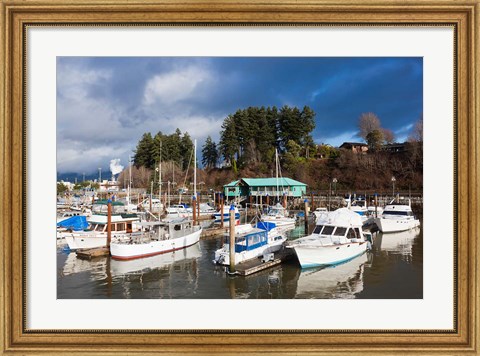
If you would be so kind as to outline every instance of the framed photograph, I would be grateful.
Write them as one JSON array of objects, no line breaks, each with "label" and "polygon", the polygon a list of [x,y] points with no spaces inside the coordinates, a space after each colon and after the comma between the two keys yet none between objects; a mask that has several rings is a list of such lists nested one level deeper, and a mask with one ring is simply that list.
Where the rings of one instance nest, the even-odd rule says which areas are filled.
[{"label": "framed photograph", "polygon": [[478,29],[479,1],[336,2],[328,1],[227,2],[121,1],[25,1],[2,1],[1,142],[2,236],[2,351],[9,354],[117,353],[253,354],[402,353],[477,354],[479,337],[478,280],[478,175],[479,113]]}]

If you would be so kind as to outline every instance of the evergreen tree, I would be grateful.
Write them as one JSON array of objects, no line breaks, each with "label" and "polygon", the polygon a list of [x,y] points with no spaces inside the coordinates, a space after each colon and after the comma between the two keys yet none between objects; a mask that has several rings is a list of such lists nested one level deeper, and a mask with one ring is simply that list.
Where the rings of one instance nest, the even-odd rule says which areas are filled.
[{"label": "evergreen tree", "polygon": [[151,133],[145,133],[142,138],[138,143],[135,152],[134,159],[134,163],[137,168],[143,166],[147,168],[152,169],[155,163],[155,159],[153,155],[154,147],[154,141],[152,137]]},{"label": "evergreen tree", "polygon": [[225,160],[231,164],[236,167],[236,161],[235,156],[239,148],[238,140],[237,138],[234,117],[233,115],[229,115],[224,121],[222,125],[221,138],[219,144],[219,148],[220,152]]},{"label": "evergreen tree", "polygon": [[[194,146],[193,142],[188,132],[185,132],[182,137],[180,141],[181,141],[180,152],[182,159],[182,161],[181,165],[183,170],[187,170],[190,160],[191,156],[193,160],[192,151],[193,153]],[[191,163],[192,167],[193,165],[193,161]]]},{"label": "evergreen tree", "polygon": [[216,145],[216,143],[212,140],[210,136],[208,136],[202,148],[202,163],[205,167],[210,168],[215,168],[218,161],[218,151]]}]

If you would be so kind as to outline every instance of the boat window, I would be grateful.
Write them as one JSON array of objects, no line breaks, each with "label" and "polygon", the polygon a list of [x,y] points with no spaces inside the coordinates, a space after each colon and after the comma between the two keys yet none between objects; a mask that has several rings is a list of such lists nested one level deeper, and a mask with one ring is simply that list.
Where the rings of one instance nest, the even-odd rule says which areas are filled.
[{"label": "boat window", "polygon": [[347,228],[343,227],[337,227],[334,234],[336,236],[344,236],[346,232]]},{"label": "boat window", "polygon": [[357,236],[357,238],[360,238],[361,234],[360,236],[360,232],[359,228],[355,228],[355,232]]},{"label": "boat window", "polygon": [[116,231],[124,231],[125,229],[125,223],[118,223],[116,229]]},{"label": "boat window", "polygon": [[355,230],[351,228],[348,230],[347,237],[347,238],[352,239],[358,238],[357,237],[357,235]]},{"label": "boat window", "polygon": [[180,231],[181,229],[181,225],[175,225],[174,228],[175,231]]},{"label": "boat window", "polygon": [[94,229],[96,231],[104,231],[104,229],[105,225],[96,225]]},{"label": "boat window", "polygon": [[236,244],[240,245],[244,245],[246,244],[246,240],[245,237],[239,237],[241,238],[237,238],[236,243]]},{"label": "boat window", "polygon": [[322,235],[331,235],[333,233],[334,227],[335,226],[325,226],[322,232]]},{"label": "boat window", "polygon": [[313,233],[316,234],[320,234],[321,231],[323,227],[323,225],[317,225],[314,230]]},{"label": "boat window", "polygon": [[392,215],[405,216],[409,215],[407,211],[395,211],[387,210],[389,211],[384,211],[383,215]]}]

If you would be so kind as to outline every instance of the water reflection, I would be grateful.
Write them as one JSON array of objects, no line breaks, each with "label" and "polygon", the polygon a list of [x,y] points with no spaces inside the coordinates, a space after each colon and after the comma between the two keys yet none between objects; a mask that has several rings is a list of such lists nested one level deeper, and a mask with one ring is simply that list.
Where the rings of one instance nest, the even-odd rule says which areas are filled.
[{"label": "water reflection", "polygon": [[363,277],[365,268],[371,267],[373,255],[367,252],[345,263],[325,268],[321,268],[309,270],[302,270],[298,278],[297,287],[296,298],[308,299],[309,298],[338,298],[349,299],[354,298],[357,293],[361,292],[364,288]]},{"label": "water reflection", "polygon": [[379,250],[391,253],[398,255],[401,255],[403,260],[408,262],[412,261],[412,253],[414,241],[416,237],[420,235],[420,227],[419,227],[406,231],[401,232],[384,234],[380,233],[376,236],[374,243],[374,247]]},{"label": "water reflection", "polygon": [[[57,298],[64,298],[118,298],[237,299],[345,298],[423,298],[423,256],[422,231],[417,229],[395,234],[376,234],[373,251],[362,255],[341,265],[320,269],[302,270],[295,257],[283,264],[245,277],[239,276],[232,277],[225,274],[224,267],[213,265],[212,260],[214,252],[221,244],[220,239],[203,240],[198,244],[176,252],[128,261],[118,261],[105,257],[89,261],[78,259],[74,253],[66,254],[59,249],[57,255],[58,274],[57,279]],[[289,238],[293,239],[303,234],[303,225],[289,232]]]}]

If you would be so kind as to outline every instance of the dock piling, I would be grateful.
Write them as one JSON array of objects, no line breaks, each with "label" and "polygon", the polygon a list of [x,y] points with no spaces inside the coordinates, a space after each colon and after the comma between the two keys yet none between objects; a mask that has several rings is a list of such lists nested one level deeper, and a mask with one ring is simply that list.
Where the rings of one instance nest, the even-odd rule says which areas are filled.
[{"label": "dock piling", "polygon": [[229,271],[230,275],[235,273],[235,213],[233,203],[230,207],[229,214],[229,260],[230,262]]},{"label": "dock piling", "polygon": [[111,200],[108,200],[107,211],[107,248],[110,249],[111,237],[111,224],[112,208],[112,204]]}]

